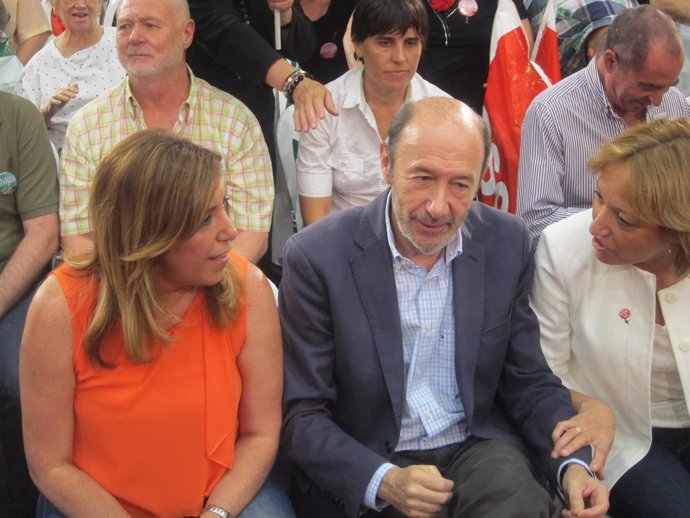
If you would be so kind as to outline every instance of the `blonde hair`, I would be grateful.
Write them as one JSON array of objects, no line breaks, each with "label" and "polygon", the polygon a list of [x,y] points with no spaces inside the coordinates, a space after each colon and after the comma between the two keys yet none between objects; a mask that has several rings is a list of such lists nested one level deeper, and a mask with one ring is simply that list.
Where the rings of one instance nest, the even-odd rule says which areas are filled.
[{"label": "blonde hair", "polygon": [[686,117],[676,119],[661,119],[631,128],[603,146],[598,154],[589,160],[588,164],[593,173],[601,173],[610,165],[617,162],[624,163],[630,172],[628,187],[628,202],[642,222],[662,227],[675,237],[679,245],[679,249],[675,258],[674,265],[677,274],[683,274],[690,269],[690,121]]},{"label": "blonde hair", "polygon": [[[100,163],[90,196],[89,215],[94,237],[94,248],[91,256],[81,262],[70,260],[70,264],[95,275],[100,285],[83,345],[91,363],[107,367],[101,355],[102,342],[117,322],[122,328],[125,350],[128,357],[135,362],[149,362],[156,339],[164,346],[169,345],[170,337],[160,320],[171,315],[161,302],[150,272],[158,258],[175,246],[191,237],[201,226],[212,198],[221,183],[220,156],[163,130],[143,130],[120,142]],[[238,268],[230,260],[220,283],[204,288],[206,305],[216,325],[223,328],[235,321],[240,311],[241,278]]]}]

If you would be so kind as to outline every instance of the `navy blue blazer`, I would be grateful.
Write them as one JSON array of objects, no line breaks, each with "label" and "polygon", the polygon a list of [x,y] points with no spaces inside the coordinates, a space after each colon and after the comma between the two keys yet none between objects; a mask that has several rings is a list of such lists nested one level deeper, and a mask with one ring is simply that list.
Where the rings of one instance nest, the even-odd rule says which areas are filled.
[{"label": "navy blue blazer", "polygon": [[[297,233],[286,243],[279,303],[284,345],[285,378],[282,452],[349,517],[358,517],[368,483],[378,467],[389,459],[397,444],[405,399],[402,338],[391,254],[387,241],[384,215],[387,192],[368,205],[337,213]],[[457,381],[469,432],[476,437],[500,439],[521,446],[526,443],[540,468],[553,483],[562,460],[551,460],[551,434],[557,422],[574,416],[569,393],[549,368],[540,349],[538,322],[527,301],[533,274],[530,234],[521,219],[474,202],[462,227],[463,252],[453,260],[453,277]],[[589,463],[589,452],[583,448],[576,456]]]}]

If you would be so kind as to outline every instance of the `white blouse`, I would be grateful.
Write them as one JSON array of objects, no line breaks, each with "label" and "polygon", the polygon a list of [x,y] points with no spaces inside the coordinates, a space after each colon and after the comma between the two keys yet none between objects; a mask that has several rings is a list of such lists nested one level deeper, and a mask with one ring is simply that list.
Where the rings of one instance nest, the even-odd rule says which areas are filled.
[{"label": "white blouse", "polygon": [[[364,67],[355,67],[327,85],[340,116],[333,116],[327,113],[325,119],[319,122],[316,128],[300,135],[297,165],[299,192],[302,197],[331,197],[332,212],[368,203],[387,188],[383,177],[380,162],[380,146],[382,142],[373,112],[366,102],[362,85]],[[407,93],[407,101],[413,101],[432,96],[450,96],[415,73],[410,83]]]},{"label": "white blouse", "polygon": [[[530,298],[531,305],[539,319],[542,349],[550,366],[567,387],[602,400],[610,406],[616,417],[615,438],[607,460],[605,483],[610,487],[632,466],[645,456],[652,442],[652,427],[659,424],[654,415],[654,400],[675,400],[678,406],[690,404],[690,277],[685,277],[673,285],[657,291],[655,275],[630,265],[607,265],[597,260],[588,229],[592,219],[592,210],[586,210],[547,227],[539,241],[535,257],[535,276]],[[655,321],[657,295],[664,319],[669,351],[659,354],[660,336]],[[654,372],[662,369],[677,371],[678,379],[665,384],[666,395],[661,394],[658,379],[654,380]]]}]

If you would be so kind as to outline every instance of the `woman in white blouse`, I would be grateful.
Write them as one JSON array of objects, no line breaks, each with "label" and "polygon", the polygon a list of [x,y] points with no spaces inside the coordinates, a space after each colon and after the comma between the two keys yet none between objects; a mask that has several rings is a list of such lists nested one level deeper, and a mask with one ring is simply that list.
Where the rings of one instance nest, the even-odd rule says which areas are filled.
[{"label": "woman in white blouse", "polygon": [[50,0],[55,12],[64,23],[65,31],[45,45],[26,65],[16,84],[15,93],[28,99],[38,107],[44,116],[51,140],[59,150],[62,146],[69,119],[84,105],[113,87],[125,77],[125,72],[118,60],[115,39],[115,28],[99,26],[99,19],[103,0]]},{"label": "woman in white blouse", "polygon": [[618,517],[656,517],[687,516],[690,500],[690,277],[690,121],[665,119],[632,128],[604,146],[588,165],[599,177],[592,208],[546,228],[536,251],[536,273],[531,300],[540,322],[543,350],[550,365],[572,392],[574,402],[581,414],[561,425],[559,443],[575,447],[588,443],[608,451],[611,422],[598,411],[586,411],[591,395],[604,401],[615,413],[616,431],[605,468],[606,481],[611,488],[611,515]]},{"label": "woman in white blouse", "polygon": [[359,0],[353,15],[351,33],[357,59],[362,63],[327,85],[340,116],[327,115],[316,128],[300,136],[297,164],[301,211],[305,224],[310,224],[332,212],[369,202],[387,187],[382,175],[379,156],[381,143],[386,142],[390,121],[405,101],[412,101],[431,96],[449,96],[445,92],[424,80],[416,72],[425,39],[428,33],[428,21],[425,9],[417,0]]}]

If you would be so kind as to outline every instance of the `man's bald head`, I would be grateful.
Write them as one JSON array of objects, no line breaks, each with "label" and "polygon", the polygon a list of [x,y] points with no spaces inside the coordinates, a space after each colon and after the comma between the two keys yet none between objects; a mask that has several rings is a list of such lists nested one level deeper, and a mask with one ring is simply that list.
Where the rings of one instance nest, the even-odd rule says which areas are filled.
[{"label": "man's bald head", "polygon": [[[447,97],[429,97],[413,102],[408,102],[404,104],[395,116],[390,124],[387,145],[392,165],[395,160],[396,148],[400,143],[405,131],[414,127],[414,131],[423,131],[429,124],[435,126],[447,124],[456,124],[467,129],[471,129],[481,135],[481,140],[484,146],[482,163],[486,166],[490,149],[490,136],[488,128],[482,118],[467,105],[456,99]],[[457,145],[463,145],[459,141]]]}]

